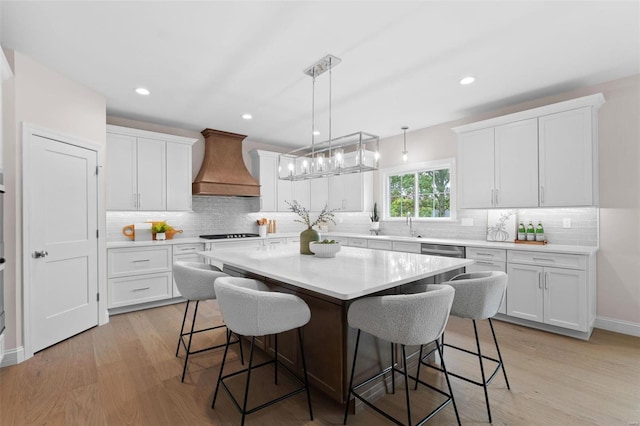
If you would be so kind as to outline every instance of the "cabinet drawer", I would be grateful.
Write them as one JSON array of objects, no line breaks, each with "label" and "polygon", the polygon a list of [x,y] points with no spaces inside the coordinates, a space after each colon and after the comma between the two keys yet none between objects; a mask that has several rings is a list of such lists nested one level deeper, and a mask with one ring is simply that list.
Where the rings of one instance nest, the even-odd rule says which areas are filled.
[{"label": "cabinet drawer", "polygon": [[392,250],[393,246],[392,242],[390,241],[368,240],[367,243],[367,247],[372,249],[391,250]]},{"label": "cabinet drawer", "polygon": [[393,249],[394,251],[414,253],[421,253],[421,244],[419,243],[414,243],[402,242],[394,241],[393,244]]},{"label": "cabinet drawer", "polygon": [[476,260],[475,263],[466,267],[466,272],[472,272],[493,271],[499,271],[506,272],[506,262],[499,261],[485,260]]},{"label": "cabinet drawer", "polygon": [[160,247],[121,248],[108,250],[108,278],[114,278],[132,275],[171,271],[171,246],[164,246]]},{"label": "cabinet drawer", "polygon": [[508,263],[516,263],[543,266],[548,266],[585,270],[587,261],[586,256],[579,255],[552,253],[547,253],[510,250],[509,250],[507,254]]},{"label": "cabinet drawer", "polygon": [[193,243],[191,244],[179,244],[173,245],[173,256],[177,256],[191,254],[203,251],[205,246],[204,243]]},{"label": "cabinet drawer", "polygon": [[487,248],[467,247],[466,250],[466,258],[473,259],[477,259],[499,261],[506,262],[506,250],[502,249]]},{"label": "cabinet drawer", "polygon": [[[268,246],[274,246],[283,245],[287,244],[287,239],[285,238],[267,238],[265,241],[265,245]],[[299,243],[299,238],[298,241]]]},{"label": "cabinet drawer", "polygon": [[368,247],[366,239],[356,238],[349,238],[348,241],[348,245],[353,247],[357,247],[366,248]]},{"label": "cabinet drawer", "polygon": [[258,239],[253,240],[237,241],[228,241],[217,243],[212,243],[210,250],[221,250],[238,248],[243,247],[259,247],[263,246],[262,240]]},{"label": "cabinet drawer", "polygon": [[165,273],[153,274],[112,279],[108,280],[108,307],[112,308],[142,303],[170,298],[172,294],[172,275],[170,271]]}]

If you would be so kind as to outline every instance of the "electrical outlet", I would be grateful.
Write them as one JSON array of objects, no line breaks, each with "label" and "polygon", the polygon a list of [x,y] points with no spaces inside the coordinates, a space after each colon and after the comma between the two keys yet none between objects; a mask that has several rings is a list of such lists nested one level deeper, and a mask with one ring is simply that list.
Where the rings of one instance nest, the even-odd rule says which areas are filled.
[{"label": "electrical outlet", "polygon": [[462,218],[461,221],[461,226],[465,226],[469,227],[473,226],[473,218]]},{"label": "electrical outlet", "polygon": [[563,218],[563,228],[571,228],[571,219],[569,218]]}]

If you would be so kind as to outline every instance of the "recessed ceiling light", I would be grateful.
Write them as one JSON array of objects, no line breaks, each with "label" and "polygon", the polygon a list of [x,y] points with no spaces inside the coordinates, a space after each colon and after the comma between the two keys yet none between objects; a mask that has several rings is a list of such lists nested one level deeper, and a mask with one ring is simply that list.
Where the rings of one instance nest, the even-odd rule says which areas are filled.
[{"label": "recessed ceiling light", "polygon": [[458,82],[462,85],[467,85],[472,83],[475,81],[475,77],[471,76],[467,76],[465,77],[464,77]]},{"label": "recessed ceiling light", "polygon": [[247,113],[246,113],[242,115],[242,118],[246,120],[250,120],[252,119],[252,115]]},{"label": "recessed ceiling light", "polygon": [[135,89],[136,93],[140,94],[145,96],[150,94],[150,92],[149,90],[145,88],[140,87]]}]

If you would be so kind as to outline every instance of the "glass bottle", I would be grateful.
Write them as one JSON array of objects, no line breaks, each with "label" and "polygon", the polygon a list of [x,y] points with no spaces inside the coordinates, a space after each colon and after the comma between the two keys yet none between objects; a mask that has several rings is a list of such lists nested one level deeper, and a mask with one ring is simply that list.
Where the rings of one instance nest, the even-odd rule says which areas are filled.
[{"label": "glass bottle", "polygon": [[539,221],[535,231],[535,240],[538,241],[544,241],[545,239],[544,230],[542,225],[540,221]]},{"label": "glass bottle", "polygon": [[535,241],[535,229],[532,223],[532,221],[530,221],[526,229],[526,240],[529,241]]},{"label": "glass bottle", "polygon": [[518,226],[517,239],[521,241],[526,240],[526,229],[522,221],[521,221]]}]

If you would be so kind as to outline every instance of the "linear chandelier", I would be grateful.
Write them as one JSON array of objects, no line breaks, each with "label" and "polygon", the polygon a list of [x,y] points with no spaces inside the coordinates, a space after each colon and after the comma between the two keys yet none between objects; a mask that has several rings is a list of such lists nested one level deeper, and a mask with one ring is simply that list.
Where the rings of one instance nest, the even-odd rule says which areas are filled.
[{"label": "linear chandelier", "polygon": [[[288,152],[279,155],[279,178],[285,180],[301,180],[319,178],[350,173],[359,173],[378,169],[379,157],[379,137],[371,134],[360,131],[348,135],[332,138],[331,127],[331,70],[342,61],[333,55],[327,55],[304,70],[305,74],[312,77],[312,112],[311,145]],[[328,71],[329,75],[329,139],[322,142],[315,143],[315,78]]]}]

